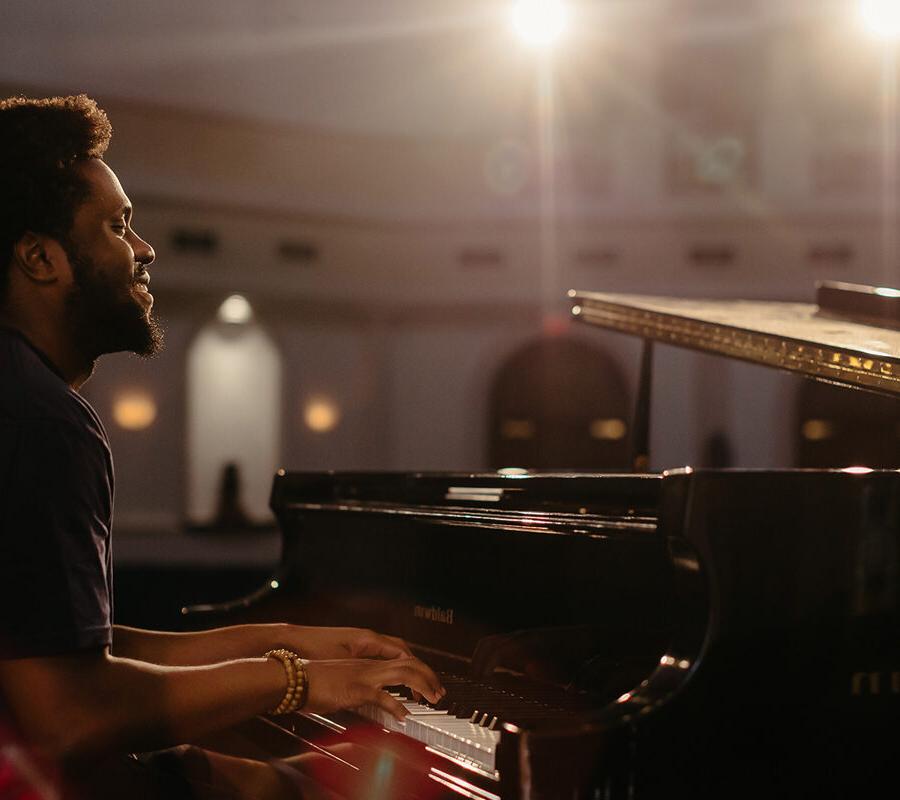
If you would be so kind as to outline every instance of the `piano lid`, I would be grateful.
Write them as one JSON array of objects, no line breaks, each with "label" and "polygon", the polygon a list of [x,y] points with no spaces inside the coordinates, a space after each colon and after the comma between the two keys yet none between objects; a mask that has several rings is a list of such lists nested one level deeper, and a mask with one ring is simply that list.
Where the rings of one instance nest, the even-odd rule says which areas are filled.
[{"label": "piano lid", "polygon": [[588,324],[636,335],[647,339],[801,373],[814,379],[900,396],[900,331],[826,315],[818,305],[786,302],[727,300],[704,300],[605,293],[571,290],[572,314]]}]

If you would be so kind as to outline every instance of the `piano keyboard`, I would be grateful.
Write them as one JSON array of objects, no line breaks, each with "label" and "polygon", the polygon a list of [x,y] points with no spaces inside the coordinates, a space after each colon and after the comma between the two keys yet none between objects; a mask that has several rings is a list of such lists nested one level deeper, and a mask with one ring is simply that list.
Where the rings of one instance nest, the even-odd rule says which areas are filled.
[{"label": "piano keyboard", "polygon": [[491,776],[496,777],[495,754],[501,731],[494,729],[496,717],[490,721],[474,712],[471,719],[462,719],[451,714],[446,709],[442,710],[410,700],[398,693],[391,692],[405,707],[409,713],[404,720],[400,721],[378,706],[370,705],[358,709],[358,713],[380,725],[387,730],[400,732],[445,755],[465,761]]}]

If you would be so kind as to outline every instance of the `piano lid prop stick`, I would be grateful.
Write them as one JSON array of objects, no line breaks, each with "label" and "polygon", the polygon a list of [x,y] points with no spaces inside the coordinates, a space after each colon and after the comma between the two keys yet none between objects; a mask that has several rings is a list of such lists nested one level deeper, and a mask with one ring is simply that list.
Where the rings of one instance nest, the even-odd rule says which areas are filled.
[{"label": "piano lid prop stick", "polygon": [[649,466],[649,446],[650,408],[652,384],[653,340],[644,338],[642,351],[640,375],[632,429],[632,461],[633,471],[640,473],[648,471]]}]

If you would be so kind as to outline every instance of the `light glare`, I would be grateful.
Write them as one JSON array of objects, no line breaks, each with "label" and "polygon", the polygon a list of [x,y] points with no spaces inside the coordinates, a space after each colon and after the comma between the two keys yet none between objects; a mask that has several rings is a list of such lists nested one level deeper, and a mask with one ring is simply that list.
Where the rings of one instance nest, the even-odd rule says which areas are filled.
[{"label": "light glare", "polygon": [[895,39],[900,38],[900,4],[895,0],[861,0],[860,7],[860,14],[864,27],[874,36],[884,39]]},{"label": "light glare", "polygon": [[567,27],[568,19],[568,10],[560,0],[518,0],[513,8],[512,15],[514,29],[524,42],[536,46],[548,46],[557,40]]}]

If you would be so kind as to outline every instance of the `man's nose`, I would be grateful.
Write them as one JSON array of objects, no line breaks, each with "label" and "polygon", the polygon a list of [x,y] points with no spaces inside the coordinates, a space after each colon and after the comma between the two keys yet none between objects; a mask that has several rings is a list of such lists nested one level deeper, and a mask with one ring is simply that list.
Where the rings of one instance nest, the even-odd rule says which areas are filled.
[{"label": "man's nose", "polygon": [[132,245],[136,261],[147,267],[155,261],[155,252],[150,244],[133,232],[134,241]]}]

